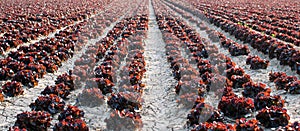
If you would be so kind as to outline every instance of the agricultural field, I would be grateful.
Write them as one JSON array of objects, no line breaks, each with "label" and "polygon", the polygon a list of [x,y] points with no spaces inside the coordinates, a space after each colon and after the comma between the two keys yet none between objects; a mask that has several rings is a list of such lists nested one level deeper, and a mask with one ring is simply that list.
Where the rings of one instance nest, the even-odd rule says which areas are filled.
[{"label": "agricultural field", "polygon": [[300,131],[300,83],[300,0],[222,0],[218,1],[198,0],[85,0],[0,0],[0,131],[7,131],[126,131],[265,131]]}]

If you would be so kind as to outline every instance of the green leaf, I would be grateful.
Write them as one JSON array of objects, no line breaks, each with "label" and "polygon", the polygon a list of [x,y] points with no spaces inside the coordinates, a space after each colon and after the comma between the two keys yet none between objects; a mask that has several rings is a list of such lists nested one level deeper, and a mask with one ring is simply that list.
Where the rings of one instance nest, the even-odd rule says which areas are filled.
[{"label": "green leaf", "polygon": [[271,36],[275,38],[277,36],[275,34],[271,34]]}]

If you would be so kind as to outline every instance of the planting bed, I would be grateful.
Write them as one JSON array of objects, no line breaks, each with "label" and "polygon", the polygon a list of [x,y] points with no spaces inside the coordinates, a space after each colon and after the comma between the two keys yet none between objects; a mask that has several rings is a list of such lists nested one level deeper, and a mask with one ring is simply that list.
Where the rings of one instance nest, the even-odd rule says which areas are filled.
[{"label": "planting bed", "polygon": [[254,0],[227,0],[217,1],[195,0],[180,1],[174,0],[93,0],[82,1],[56,0],[42,0],[16,1],[2,0],[0,6],[0,130],[19,131],[47,130],[62,131],[114,130],[119,131],[147,130],[212,131],[261,131],[265,130],[286,131],[299,131],[300,113],[300,14],[300,5],[299,1],[268,0],[264,1]]}]

